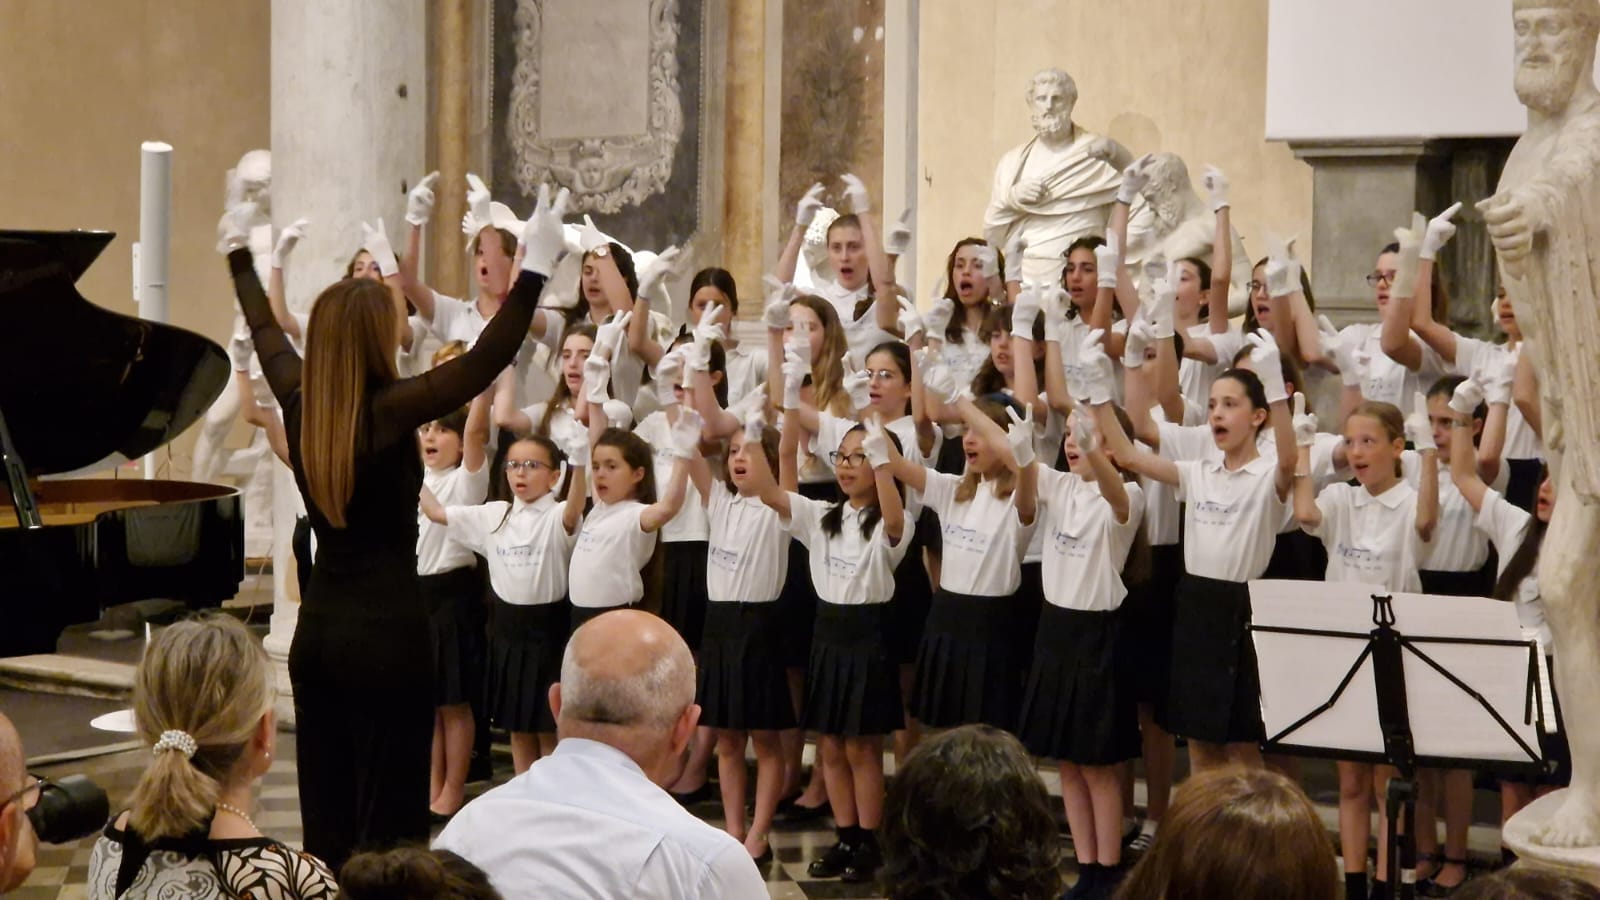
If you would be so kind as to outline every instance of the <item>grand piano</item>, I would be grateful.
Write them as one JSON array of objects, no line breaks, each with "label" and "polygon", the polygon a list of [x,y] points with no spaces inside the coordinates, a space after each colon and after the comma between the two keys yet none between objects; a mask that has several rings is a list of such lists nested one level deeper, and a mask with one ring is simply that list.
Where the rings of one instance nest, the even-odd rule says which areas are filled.
[{"label": "grand piano", "polygon": [[201,417],[232,375],[226,356],[214,342],[185,330],[110,312],[83,299],[74,283],[115,236],[107,231],[39,232],[0,230],[0,460],[6,472],[6,489],[0,489],[0,656],[52,652],[65,626],[97,619],[106,607],[145,599],[171,599],[195,608],[215,606],[236,594],[244,573],[242,502],[238,490],[218,485],[142,478],[142,472],[83,479],[71,475],[106,471],[160,449]]}]

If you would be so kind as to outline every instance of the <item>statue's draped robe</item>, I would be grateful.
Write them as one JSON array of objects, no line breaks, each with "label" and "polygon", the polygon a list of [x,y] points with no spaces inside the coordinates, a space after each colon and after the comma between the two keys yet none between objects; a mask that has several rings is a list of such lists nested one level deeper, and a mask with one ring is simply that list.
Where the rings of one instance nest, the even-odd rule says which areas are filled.
[{"label": "statue's draped robe", "polygon": [[[1038,278],[1036,262],[1059,273],[1062,264],[1061,255],[1072,241],[1089,234],[1102,235],[1121,180],[1120,172],[1106,162],[1089,156],[1086,149],[1098,136],[1079,128],[1073,142],[1053,157],[1060,163],[1047,171],[1034,170],[1034,175],[1024,175],[1025,166],[1034,155],[1051,153],[1036,137],[1006,153],[996,167],[992,198],[985,215],[985,233],[1003,247],[1020,235],[1029,242],[1024,276]],[[1042,176],[1047,188],[1047,198],[1036,204],[1018,204],[1012,197],[1013,188],[1026,177]]]}]

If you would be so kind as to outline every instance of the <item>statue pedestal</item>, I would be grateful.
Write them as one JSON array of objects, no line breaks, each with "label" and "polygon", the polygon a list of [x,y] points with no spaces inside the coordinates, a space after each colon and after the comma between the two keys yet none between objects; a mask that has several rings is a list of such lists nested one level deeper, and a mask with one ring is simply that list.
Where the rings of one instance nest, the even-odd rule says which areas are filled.
[{"label": "statue pedestal", "polygon": [[1502,839],[1505,846],[1518,855],[1518,866],[1554,871],[1600,887],[1600,847],[1563,848],[1545,846],[1535,842],[1534,838],[1543,831],[1548,821],[1561,807],[1568,792],[1564,789],[1538,799],[1511,818],[1503,828]]}]

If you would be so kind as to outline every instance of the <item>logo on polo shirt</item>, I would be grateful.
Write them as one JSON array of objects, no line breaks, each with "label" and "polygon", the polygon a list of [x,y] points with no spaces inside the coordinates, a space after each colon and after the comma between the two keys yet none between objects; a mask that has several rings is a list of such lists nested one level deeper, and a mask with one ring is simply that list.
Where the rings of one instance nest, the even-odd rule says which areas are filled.
[{"label": "logo on polo shirt", "polygon": [[947,522],[943,530],[944,546],[980,552],[987,550],[992,536],[974,529]]},{"label": "logo on polo shirt", "polygon": [[708,556],[708,564],[729,573],[736,572],[742,555],[739,551],[716,546],[710,546]]}]

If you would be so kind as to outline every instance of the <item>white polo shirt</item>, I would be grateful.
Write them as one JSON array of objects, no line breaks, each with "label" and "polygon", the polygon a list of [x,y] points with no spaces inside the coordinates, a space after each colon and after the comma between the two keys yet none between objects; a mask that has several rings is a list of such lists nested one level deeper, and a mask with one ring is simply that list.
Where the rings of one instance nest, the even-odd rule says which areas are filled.
[{"label": "white polo shirt", "polygon": [[1177,498],[1185,504],[1184,552],[1186,571],[1196,576],[1241,583],[1260,576],[1268,566],[1286,505],[1278,499],[1276,488],[1276,461],[1259,455],[1236,470],[1228,471],[1221,460],[1176,461],[1179,477]]},{"label": "white polo shirt", "polygon": [[1243,332],[1234,327],[1223,333],[1211,333],[1209,324],[1203,322],[1188,329],[1185,335],[1186,340],[1193,338],[1208,338],[1215,350],[1218,361],[1213,365],[1194,358],[1182,358],[1179,367],[1179,380],[1180,390],[1189,409],[1199,411],[1199,417],[1191,421],[1187,420],[1182,424],[1191,425],[1204,424],[1205,412],[1209,407],[1209,392],[1217,376],[1232,367],[1232,358],[1245,344]]},{"label": "white polo shirt", "polygon": [[858,304],[868,296],[868,287],[864,286],[854,291],[848,291],[831,281],[824,281],[814,285],[814,293],[826,300],[834,307],[844,331],[852,362],[856,368],[864,367],[866,358],[872,349],[881,343],[900,340],[896,336],[878,326],[875,307],[869,306],[858,320],[855,316],[855,310]]},{"label": "white polo shirt", "polygon": [[[1061,360],[1068,389],[1075,399],[1083,399],[1085,395],[1082,386],[1087,369],[1080,363],[1081,343],[1092,330],[1086,318],[1079,316],[1066,321],[1059,343]],[[1112,398],[1119,406],[1123,403],[1124,387],[1124,371],[1120,358],[1112,358],[1113,373]],[[1125,335],[1128,327],[1127,319],[1114,321],[1111,328],[1112,333]]]},{"label": "white polo shirt", "polygon": [[[1497,491],[1490,489],[1485,493],[1477,520],[1477,526],[1494,544],[1498,553],[1498,565],[1497,578],[1504,573],[1508,565],[1521,546],[1533,521],[1530,514],[1509,502]],[[1529,574],[1519,583],[1514,599],[1519,622],[1523,630],[1537,633],[1546,653],[1554,654],[1553,637],[1546,619],[1536,574]]]},{"label": "white polo shirt", "polygon": [[[970,385],[984,364],[990,358],[990,349],[988,343],[980,338],[977,331],[963,327],[961,340],[957,342],[946,339],[942,334],[937,337],[944,340],[940,350],[940,361],[952,372],[958,385]],[[961,315],[962,311],[958,309],[956,314]]]},{"label": "white polo shirt", "polygon": [[[419,575],[432,575],[474,565],[473,550],[448,535],[446,526],[439,525],[421,514],[419,508],[418,519],[419,529],[416,549]],[[490,465],[485,459],[476,472],[468,472],[463,464],[445,469],[424,468],[424,483],[443,507],[466,507],[483,503],[487,492]]]},{"label": "white polo shirt", "polygon": [[1046,532],[1043,565],[1043,582],[1046,601],[1058,607],[1087,611],[1110,611],[1119,608],[1127,593],[1121,574],[1142,520],[1145,507],[1144,493],[1137,483],[1126,483],[1130,511],[1126,522],[1116,523],[1110,504],[1103,497],[1097,485],[1069,472],[1065,473],[1041,467],[1039,471],[1042,529]]},{"label": "white polo shirt", "polygon": [[1399,408],[1403,416],[1411,414],[1416,392],[1426,393],[1436,380],[1447,373],[1447,367],[1437,353],[1413,335],[1408,336],[1410,341],[1421,349],[1422,361],[1416,372],[1386,356],[1381,347],[1381,335],[1382,327],[1380,323],[1358,323],[1347,326],[1340,332],[1341,340],[1355,340],[1369,357],[1366,373],[1361,384],[1361,393],[1364,399],[1390,403]]},{"label": "white polo shirt", "polygon": [[551,415],[548,427],[542,430],[540,426],[550,402],[539,402],[522,408],[521,412],[530,420],[533,433],[547,436],[555,430],[568,424],[578,424],[572,413],[571,400],[561,403]]},{"label": "white polo shirt", "polygon": [[[1456,486],[1446,463],[1438,461],[1439,517],[1430,542],[1419,556],[1418,563],[1420,570],[1459,572],[1475,571],[1486,563],[1489,550],[1488,540],[1476,527],[1477,514]],[[1419,483],[1421,455],[1407,450],[1401,457],[1403,477],[1414,489]],[[1508,478],[1508,467],[1502,465],[1491,488],[1502,491]],[[1468,441],[1467,452],[1475,452]]]},{"label": "white polo shirt", "polygon": [[[1144,498],[1144,508],[1142,526],[1151,546],[1167,546],[1179,543],[1181,532],[1182,507],[1175,497],[1177,487],[1140,475],[1139,482]],[[1151,416],[1159,426],[1166,424],[1165,412],[1158,403],[1151,408]],[[1136,447],[1147,452],[1154,452],[1142,442],[1135,441]]]},{"label": "white polo shirt", "polygon": [[942,538],[941,589],[972,596],[1005,597],[1013,595],[1020,585],[1020,566],[1035,529],[1035,524],[1023,525],[1017,515],[1015,492],[1002,499],[996,495],[993,482],[980,482],[971,500],[957,501],[956,494],[963,477],[940,473],[928,468],[922,502],[939,516]]},{"label": "white polo shirt", "polygon": [[1324,488],[1315,500],[1322,517],[1319,527],[1304,530],[1322,540],[1329,553],[1325,579],[1330,582],[1347,581],[1377,585],[1391,590],[1420,593],[1422,589],[1418,573],[1417,560],[1424,545],[1416,530],[1417,491],[1402,479],[1376,497],[1364,487],[1337,483]]},{"label": "white polo shirt", "polygon": [[596,499],[578,535],[570,566],[570,599],[574,606],[588,608],[611,608],[638,602],[643,596],[642,567],[648,562],[655,549],[657,534],[642,530],[639,519],[646,505],[634,499],[608,504]]},{"label": "white polo shirt", "polygon": [[830,535],[823,530],[822,518],[834,504],[808,499],[792,491],[789,495],[791,517],[781,524],[809,550],[809,568],[814,588],[821,601],[841,605],[862,605],[888,603],[894,594],[894,571],[908,550],[915,524],[907,517],[900,540],[891,544],[879,521],[866,535],[862,535],[862,523],[869,506],[858,510],[846,502],[842,505],[841,525],[838,534]]},{"label": "white polo shirt", "polygon": [[[1508,354],[1514,361],[1520,354],[1520,346],[1515,348],[1457,335],[1456,340],[1456,357],[1453,369],[1455,374],[1469,377],[1486,366],[1497,357]],[[1508,408],[1503,459],[1544,459],[1543,444],[1525,419],[1516,404],[1512,403]]]},{"label": "white polo shirt", "polygon": [[635,900],[766,898],[766,883],[742,845],[725,831],[701,821],[650,780],[634,761],[611,745],[580,738],[565,738],[550,756],[535,761],[529,770],[466,804],[450,821],[432,847],[452,851],[483,869],[498,892],[508,900],[545,900],[549,898],[629,898]]},{"label": "white polo shirt", "polygon": [[758,389],[764,389],[767,378],[767,355],[764,347],[757,352],[749,351],[741,344],[725,351],[728,406],[732,407]]},{"label": "white polo shirt", "polygon": [[477,506],[448,507],[447,511],[450,535],[487,559],[491,587],[501,600],[511,605],[539,605],[559,602],[568,591],[568,563],[576,542],[576,535],[568,534],[563,524],[566,502],[555,502],[553,494],[548,493],[531,504],[515,498],[511,503],[496,501]]},{"label": "white polo shirt", "polygon": [[705,507],[710,524],[708,544],[707,583],[709,599],[714,602],[758,603],[776,601],[787,576],[789,534],[784,528],[777,513],[756,497],[746,497],[730,491],[721,479],[714,479]]},{"label": "white polo shirt", "polygon": [[[829,452],[835,452],[841,447],[845,436],[859,424],[857,420],[837,416],[824,411],[818,411],[818,430],[811,444],[816,457],[826,464]],[[942,439],[936,431],[932,454],[926,457],[920,452],[917,432],[914,418],[908,414],[885,424],[885,429],[894,434],[900,443],[901,455],[907,460],[920,465],[926,465],[929,460],[937,458]],[[906,488],[906,514],[909,521],[919,515],[924,504],[919,492]]]},{"label": "white polo shirt", "polygon": [[[709,528],[705,507],[698,490],[692,482],[687,484],[684,502],[678,513],[660,528],[660,539],[665,542],[706,541]],[[657,486],[663,487],[669,482],[677,458],[673,453],[669,437],[671,426],[665,411],[658,410],[649,414],[634,430],[635,434],[646,441],[652,448],[653,472]]]}]

